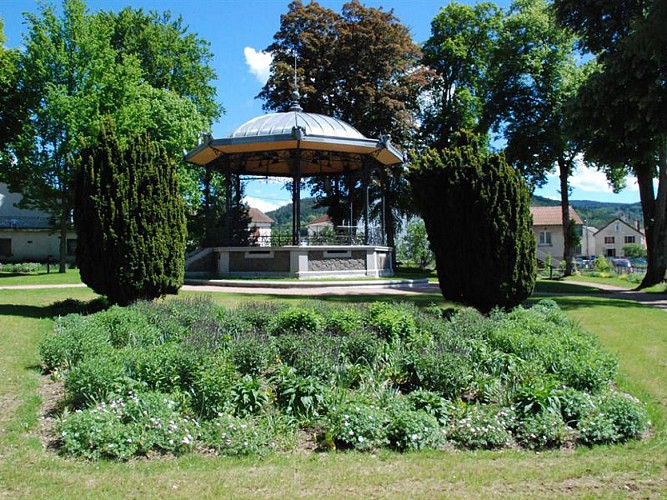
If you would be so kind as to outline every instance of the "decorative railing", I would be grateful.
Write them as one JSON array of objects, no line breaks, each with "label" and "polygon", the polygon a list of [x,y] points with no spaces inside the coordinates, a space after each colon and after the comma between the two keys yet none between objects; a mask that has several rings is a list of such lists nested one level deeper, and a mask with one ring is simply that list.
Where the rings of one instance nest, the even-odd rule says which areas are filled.
[{"label": "decorative railing", "polygon": [[50,229],[54,227],[53,218],[46,216],[0,216],[0,228],[19,229]]}]

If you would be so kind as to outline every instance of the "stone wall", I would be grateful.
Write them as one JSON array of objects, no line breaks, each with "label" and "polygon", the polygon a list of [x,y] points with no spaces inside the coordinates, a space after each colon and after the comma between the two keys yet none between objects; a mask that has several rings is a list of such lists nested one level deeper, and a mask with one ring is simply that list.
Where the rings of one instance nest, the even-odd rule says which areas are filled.
[{"label": "stone wall", "polygon": [[255,250],[255,256],[248,257],[244,251],[232,251],[229,256],[229,273],[290,273],[290,255],[289,251],[272,251],[273,257],[266,256],[267,254],[262,254]]},{"label": "stone wall", "polygon": [[340,257],[336,257],[334,253],[328,255],[323,251],[309,252],[308,271],[315,271],[319,272],[326,271],[345,271],[360,270],[362,271],[366,269],[366,251],[354,251],[350,252],[350,256]]}]

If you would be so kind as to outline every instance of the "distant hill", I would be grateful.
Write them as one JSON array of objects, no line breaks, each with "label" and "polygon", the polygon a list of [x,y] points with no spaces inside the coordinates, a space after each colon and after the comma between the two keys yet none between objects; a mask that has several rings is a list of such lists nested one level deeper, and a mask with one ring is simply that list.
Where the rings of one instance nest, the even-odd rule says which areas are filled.
[{"label": "distant hill", "polygon": [[[314,198],[303,198],[300,203],[301,208],[300,212],[301,224],[304,225],[316,218],[326,213],[326,208],[313,208],[316,202]],[[278,228],[284,226],[291,227],[292,209],[292,203],[289,204],[272,211],[265,213],[276,222],[273,228]]]},{"label": "distant hill", "polygon": [[[643,218],[641,206],[640,202],[628,204],[613,202],[602,202],[587,200],[571,200],[571,204],[583,220],[585,219],[588,226],[595,227],[599,229],[603,227],[613,220],[619,218],[633,225],[635,220],[639,220],[643,228]],[[538,196],[532,196],[531,205],[536,206],[558,206],[560,201]]]},{"label": "distant hill", "polygon": [[[600,229],[616,218],[624,220],[632,225],[638,219],[643,228],[643,218],[640,202],[628,204],[613,202],[602,202],[587,200],[572,200],[571,203],[581,218],[586,220],[588,226],[592,226]],[[303,198],[301,202],[301,222],[302,226],[314,219],[326,213],[326,208],[314,208],[315,198]],[[292,203],[266,213],[276,221],[274,228],[286,227],[291,227]],[[532,196],[531,206],[560,206],[560,201],[538,196]]]}]

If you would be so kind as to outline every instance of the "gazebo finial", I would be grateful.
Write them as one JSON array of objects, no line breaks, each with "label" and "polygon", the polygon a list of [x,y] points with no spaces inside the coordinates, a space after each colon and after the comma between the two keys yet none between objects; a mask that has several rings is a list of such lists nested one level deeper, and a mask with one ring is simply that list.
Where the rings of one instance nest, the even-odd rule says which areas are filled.
[{"label": "gazebo finial", "polygon": [[300,99],[300,95],[298,91],[297,70],[297,55],[295,51],[294,56],[294,74],[293,91],[291,94],[291,104],[289,110],[290,111],[300,112],[304,110],[300,105],[299,101]]}]

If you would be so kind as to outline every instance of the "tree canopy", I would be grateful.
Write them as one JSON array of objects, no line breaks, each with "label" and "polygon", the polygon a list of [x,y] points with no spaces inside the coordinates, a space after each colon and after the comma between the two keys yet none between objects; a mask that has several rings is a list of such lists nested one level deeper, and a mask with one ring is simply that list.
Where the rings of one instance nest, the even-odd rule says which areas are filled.
[{"label": "tree canopy", "polygon": [[[648,269],[641,286],[650,286],[663,280],[667,267],[667,112],[667,91],[664,84],[667,79],[667,55],[664,49],[667,39],[664,27],[667,20],[667,6],[661,1],[641,0],[610,2],[555,0],[554,5],[560,21],[580,35],[583,47],[596,53],[595,70],[581,87],[572,110],[573,129],[585,152],[587,158],[605,170],[609,179],[618,185],[630,170],[637,178],[644,217],[648,254]],[[658,179],[657,193],[652,184]]]},{"label": "tree canopy", "polygon": [[[18,99],[26,107],[20,134],[4,145],[3,162],[0,177],[14,191],[23,194],[22,204],[27,208],[37,208],[51,213],[57,222],[61,233],[60,268],[65,271],[66,235],[73,210],[73,181],[82,148],[92,143],[98,132],[101,117],[108,114],[117,125],[117,133],[121,140],[147,130],[167,148],[172,159],[180,158],[183,145],[195,144],[198,133],[210,129],[211,121],[220,112],[210,80],[216,76],[209,64],[210,54],[204,41],[188,33],[179,20],[171,22],[169,15],[146,14],[125,9],[122,14],[88,14],[83,0],[64,0],[61,14],[49,4],[42,5],[37,14],[26,14],[27,33],[24,37],[25,50],[18,55],[18,71],[12,99]],[[186,193],[193,193],[198,186],[198,172],[181,189]],[[171,76],[159,79],[160,68]],[[125,36],[128,46],[117,43]],[[139,50],[146,47],[153,49],[155,53]]]}]

